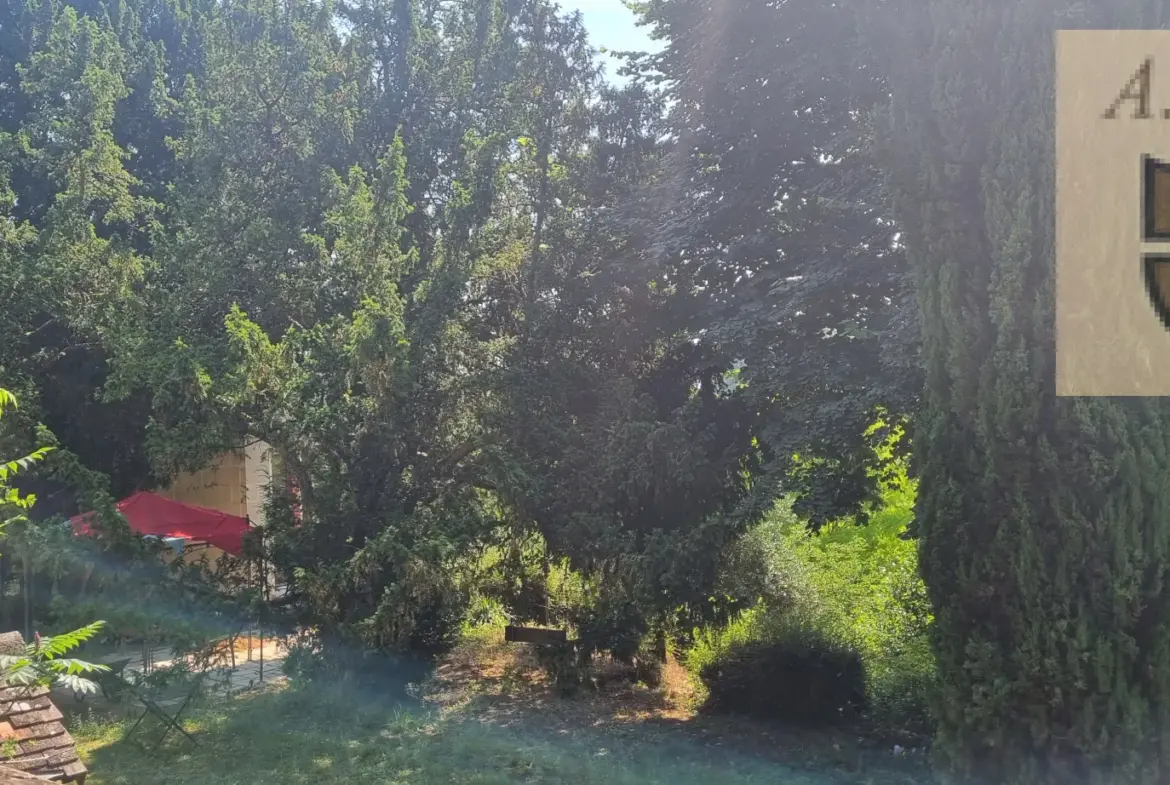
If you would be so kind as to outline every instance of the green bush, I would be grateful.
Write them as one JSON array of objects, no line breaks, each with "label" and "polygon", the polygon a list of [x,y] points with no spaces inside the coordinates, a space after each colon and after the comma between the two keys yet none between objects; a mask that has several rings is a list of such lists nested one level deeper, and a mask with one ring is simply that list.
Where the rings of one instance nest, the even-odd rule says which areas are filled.
[{"label": "green bush", "polygon": [[497,629],[510,623],[511,617],[503,603],[495,597],[476,594],[472,598],[469,604],[467,614],[463,624],[462,637],[472,634],[474,630],[485,628]]},{"label": "green bush", "polygon": [[[484,550],[469,568],[468,586],[473,596],[473,613],[485,603],[501,608],[508,618],[520,622],[532,622],[542,618],[547,609],[548,624],[562,626],[578,613],[593,604],[595,591],[589,580],[571,568],[566,559],[549,557],[546,546],[539,534],[516,535],[510,532],[503,542]],[[472,616],[471,623],[480,623]]]},{"label": "green bush", "polygon": [[828,723],[854,717],[867,704],[864,668],[860,655],[850,646],[834,641],[819,630],[793,627],[772,638],[735,644],[717,659],[707,664],[699,673],[709,693],[705,706],[708,710],[734,712],[772,719],[809,724]]},{"label": "green bush", "polygon": [[900,649],[880,657],[866,656],[865,661],[871,720],[881,727],[911,730],[927,736],[931,731],[929,712],[935,687],[935,658],[926,635],[917,635],[907,640]]},{"label": "green bush", "polygon": [[405,651],[419,654],[428,657],[437,657],[453,649],[459,639],[466,614],[466,603],[460,595],[454,592],[448,591],[434,593],[421,599],[414,610],[413,623],[406,637]]},{"label": "green bush", "polygon": [[[801,680],[809,679],[808,689],[833,698],[821,708],[781,707],[766,714],[779,718],[844,716],[832,703],[855,687],[851,662],[860,662],[868,718],[885,726],[920,727],[928,725],[927,707],[934,684],[934,660],[926,636],[933,617],[917,567],[917,543],[904,536],[913,515],[916,487],[895,449],[902,432],[896,428],[873,448],[880,469],[881,500],[865,511],[865,526],[852,519],[830,522],[815,533],[792,510],[791,502],[783,501],[729,551],[724,567],[723,592],[755,599],[755,605],[723,626],[697,630],[682,662],[704,683],[710,705],[745,711],[747,706],[732,698],[741,682],[760,695],[801,695]],[[815,666],[822,661],[828,674],[836,664],[846,681],[837,687]],[[775,665],[791,661],[800,665],[784,671]]]},{"label": "green bush", "polygon": [[811,585],[811,566],[798,548],[804,533],[804,523],[792,511],[790,504],[779,504],[760,522],[749,530],[732,545],[724,556],[716,591],[730,604],[745,604],[749,609],[764,605],[773,613],[781,613],[789,609],[806,608],[815,598]]},{"label": "green bush", "polygon": [[766,638],[767,634],[762,627],[763,623],[767,618],[767,606],[761,604],[742,613],[723,626],[712,626],[698,629],[693,632],[691,645],[680,653],[680,660],[689,672],[698,676],[709,666],[726,656],[732,650]]},{"label": "green bush", "polygon": [[540,645],[533,647],[536,660],[548,676],[558,694],[564,697],[572,697],[589,684],[588,677],[589,657],[578,641],[568,641],[562,644]]},{"label": "green bush", "polygon": [[281,662],[282,673],[294,683],[306,683],[331,674],[328,661],[319,642],[309,636],[301,635],[287,645],[286,655]]}]

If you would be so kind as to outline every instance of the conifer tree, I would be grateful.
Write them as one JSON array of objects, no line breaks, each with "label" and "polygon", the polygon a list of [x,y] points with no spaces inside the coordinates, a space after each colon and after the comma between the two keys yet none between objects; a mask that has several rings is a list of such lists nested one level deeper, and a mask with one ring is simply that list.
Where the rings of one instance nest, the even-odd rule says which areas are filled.
[{"label": "conifer tree", "polygon": [[1114,13],[1104,1],[1077,4],[1050,0],[1005,4],[936,0],[926,3],[880,4],[867,26],[887,52],[892,98],[882,147],[919,294],[926,389],[915,436],[921,473],[918,512],[922,570],[936,613],[934,636],[940,684],[937,751],[957,782],[1002,783],[1164,783],[1170,775],[1170,604],[1165,590],[1170,564],[1170,488],[1164,479],[1170,450],[1170,419],[1159,400],[1057,399],[1054,386],[1053,33],[1058,28],[1156,27],[1159,18],[1132,10]]}]

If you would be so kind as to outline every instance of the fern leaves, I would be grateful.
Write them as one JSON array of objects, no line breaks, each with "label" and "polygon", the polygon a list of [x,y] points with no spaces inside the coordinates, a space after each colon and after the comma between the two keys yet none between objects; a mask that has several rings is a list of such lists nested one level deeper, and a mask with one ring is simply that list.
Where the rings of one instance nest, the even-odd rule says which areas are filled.
[{"label": "fern leaves", "polygon": [[97,690],[97,685],[83,675],[110,671],[109,667],[62,656],[98,634],[104,626],[104,621],[96,621],[77,630],[50,637],[41,637],[26,645],[22,655],[0,655],[0,668],[5,683],[23,686],[64,686],[77,692],[88,693]]}]

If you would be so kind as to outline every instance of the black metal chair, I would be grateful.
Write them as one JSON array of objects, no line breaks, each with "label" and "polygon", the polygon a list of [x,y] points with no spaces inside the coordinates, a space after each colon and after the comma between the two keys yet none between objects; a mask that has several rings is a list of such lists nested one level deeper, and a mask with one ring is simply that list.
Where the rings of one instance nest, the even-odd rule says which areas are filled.
[{"label": "black metal chair", "polygon": [[123,679],[123,683],[130,689],[133,696],[145,708],[124,738],[128,740],[134,735],[147,715],[152,714],[164,724],[164,731],[151,749],[158,749],[172,729],[176,730],[197,746],[197,740],[183,728],[179,721],[182,713],[201,689],[206,672],[197,673],[188,689],[181,694],[182,702],[173,714],[169,714],[146,690],[130,684]]},{"label": "black metal chair", "polygon": [[[125,693],[129,685],[122,675],[133,658],[126,658],[105,664],[110,670],[98,672],[92,679],[97,684],[104,698],[112,703],[117,703]],[[79,703],[84,701],[86,693],[75,690],[74,697]]]}]

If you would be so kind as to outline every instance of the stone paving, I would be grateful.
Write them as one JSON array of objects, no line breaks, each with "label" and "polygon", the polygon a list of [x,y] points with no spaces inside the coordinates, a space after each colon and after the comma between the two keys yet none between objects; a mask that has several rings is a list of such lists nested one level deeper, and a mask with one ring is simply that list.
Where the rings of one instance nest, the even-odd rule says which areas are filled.
[{"label": "stone paving", "polygon": [[[235,667],[231,667],[229,657],[225,654],[219,667],[215,668],[216,678],[211,681],[212,692],[223,694],[236,693],[264,683],[280,683],[286,680],[281,669],[281,663],[286,653],[283,647],[270,639],[264,641],[263,663],[260,659],[259,637],[253,637],[250,658],[249,656],[247,635],[236,640]],[[152,651],[150,655],[152,669],[171,665],[175,659],[170,649],[160,648]],[[136,655],[126,667],[127,675],[131,672],[142,673],[142,655]],[[113,655],[102,659],[107,662],[125,659],[125,655]]]},{"label": "stone paving", "polygon": [[[233,695],[253,688],[262,684],[269,685],[282,684],[288,681],[281,670],[281,664],[286,652],[280,645],[270,639],[264,641],[263,662],[260,661],[259,638],[253,638],[251,659],[248,658],[247,636],[237,640],[235,666],[231,668],[230,659],[225,655],[223,666],[213,669],[213,675],[205,682],[208,693],[223,696]],[[100,657],[95,660],[103,665],[130,659],[122,673],[129,679],[143,671],[143,654],[139,649],[133,652],[129,650]],[[54,689],[54,700],[75,706],[88,705],[103,705],[107,703],[100,693],[84,696],[80,701],[70,690]],[[174,661],[174,653],[169,649],[164,647],[152,650],[149,654],[152,670],[171,665]],[[162,699],[158,701],[161,706],[181,704],[184,699],[180,696]]]}]

